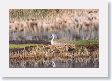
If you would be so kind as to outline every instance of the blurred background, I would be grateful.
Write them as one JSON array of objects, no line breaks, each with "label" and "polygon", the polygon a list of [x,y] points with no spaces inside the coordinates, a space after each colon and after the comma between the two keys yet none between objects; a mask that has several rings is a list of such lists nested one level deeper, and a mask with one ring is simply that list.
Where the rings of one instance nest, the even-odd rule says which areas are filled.
[{"label": "blurred background", "polygon": [[55,34],[56,35],[56,39],[71,41],[72,40],[93,40],[98,39],[99,35],[99,10],[97,9],[10,9],[9,12],[9,40],[12,41],[12,40],[15,41],[29,40],[33,40],[40,41],[38,40],[45,41],[49,41],[51,37],[51,34]]}]

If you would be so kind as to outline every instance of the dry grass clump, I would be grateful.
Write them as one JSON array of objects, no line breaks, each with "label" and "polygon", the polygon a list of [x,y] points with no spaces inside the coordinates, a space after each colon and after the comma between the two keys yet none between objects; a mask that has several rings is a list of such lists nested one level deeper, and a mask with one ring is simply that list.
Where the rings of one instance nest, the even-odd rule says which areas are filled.
[{"label": "dry grass clump", "polygon": [[[88,66],[89,62],[91,64],[92,62],[93,66],[91,66],[91,67],[95,67],[95,65],[96,63],[98,68],[99,58],[99,50],[97,44],[96,47],[92,46],[76,46],[72,45],[66,46],[61,46],[45,45],[38,45],[36,46],[31,49],[30,47],[26,49],[20,50],[16,50],[16,52],[15,52],[11,50],[9,54],[9,62],[10,67],[19,67],[24,68],[22,67],[27,68],[27,67],[34,68],[38,67],[42,68],[49,67],[51,66],[47,66],[51,64],[52,68],[54,63],[56,68],[57,67],[59,68],[58,64],[57,64],[58,62],[63,64],[63,63],[67,64],[66,63],[70,64],[71,62],[71,67],[77,67],[73,65],[76,65],[78,63],[80,64],[79,68],[85,66],[81,66],[84,65],[86,66],[84,67],[90,67],[90,66]],[[27,50],[30,49],[30,51]],[[70,66],[65,66],[68,67]],[[68,63],[69,61],[70,63]]]}]

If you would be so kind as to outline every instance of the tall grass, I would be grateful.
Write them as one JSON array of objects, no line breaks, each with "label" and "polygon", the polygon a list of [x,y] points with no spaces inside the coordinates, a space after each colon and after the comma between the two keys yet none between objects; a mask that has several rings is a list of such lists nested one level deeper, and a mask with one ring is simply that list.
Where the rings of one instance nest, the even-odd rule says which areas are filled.
[{"label": "tall grass", "polygon": [[27,36],[30,36],[30,40],[32,39],[39,40],[37,39],[47,40],[50,36],[52,33],[56,34],[58,38],[63,38],[65,40],[78,40],[76,39],[85,40],[85,39],[88,40],[95,39],[99,37],[98,30],[99,32],[99,10],[95,9],[11,9],[10,11],[9,9],[9,14],[10,18],[9,23],[10,21],[10,31],[9,29],[10,36],[10,40],[28,40],[29,37]]}]

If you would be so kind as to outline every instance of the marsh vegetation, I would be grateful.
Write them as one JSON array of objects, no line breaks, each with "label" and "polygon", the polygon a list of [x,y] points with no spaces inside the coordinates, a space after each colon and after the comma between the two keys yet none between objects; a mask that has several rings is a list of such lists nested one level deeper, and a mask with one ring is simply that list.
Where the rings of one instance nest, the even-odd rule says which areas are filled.
[{"label": "marsh vegetation", "polygon": [[99,33],[99,11],[96,9],[10,9],[9,12],[9,67],[12,68],[98,68],[99,66]]},{"label": "marsh vegetation", "polygon": [[[93,44],[93,42],[92,40],[90,44],[85,44],[87,42],[83,41],[85,42],[84,45],[83,45],[81,41],[80,44],[78,40],[78,43],[79,44],[74,44],[63,46],[57,46],[41,44],[10,44],[9,61],[10,59],[9,63],[10,62],[9,64],[11,68],[47,68],[45,67],[50,68],[50,67],[59,68],[92,68],[90,67],[94,68],[98,68],[99,66],[99,47],[98,42]],[[55,63],[55,67],[54,65]]]}]

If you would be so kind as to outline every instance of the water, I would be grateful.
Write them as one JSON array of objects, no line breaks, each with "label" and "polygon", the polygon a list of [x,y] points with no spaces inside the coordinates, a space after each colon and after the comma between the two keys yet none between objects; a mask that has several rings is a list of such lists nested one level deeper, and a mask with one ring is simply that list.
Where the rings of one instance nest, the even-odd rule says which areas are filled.
[{"label": "water", "polygon": [[9,67],[12,68],[98,68],[99,66],[99,62],[96,62],[90,61],[86,63],[82,62],[82,63],[75,60],[68,60],[66,61],[43,61],[45,62],[41,61],[36,61],[38,62],[30,61],[23,61],[11,62],[10,60]]}]

